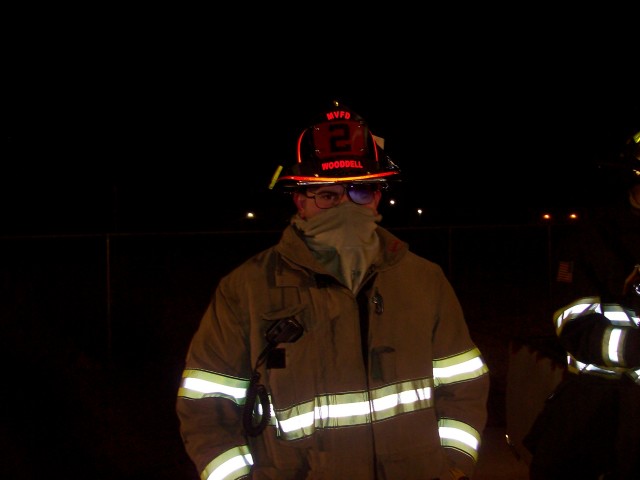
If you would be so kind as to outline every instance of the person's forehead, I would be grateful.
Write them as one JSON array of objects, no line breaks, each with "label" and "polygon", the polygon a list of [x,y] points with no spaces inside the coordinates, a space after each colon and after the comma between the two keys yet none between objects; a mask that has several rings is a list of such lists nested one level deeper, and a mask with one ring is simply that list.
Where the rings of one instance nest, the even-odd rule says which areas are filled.
[{"label": "person's forehead", "polygon": [[343,191],[345,185],[339,184],[332,184],[328,185],[321,185],[317,186],[307,187],[307,191],[313,192],[322,191],[332,191],[339,192]]}]

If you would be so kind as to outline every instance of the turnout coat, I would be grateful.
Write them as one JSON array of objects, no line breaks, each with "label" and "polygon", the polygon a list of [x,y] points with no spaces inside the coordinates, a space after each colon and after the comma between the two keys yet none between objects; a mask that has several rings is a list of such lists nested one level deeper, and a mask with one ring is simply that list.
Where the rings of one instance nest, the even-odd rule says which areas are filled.
[{"label": "turnout coat", "polygon": [[[342,285],[320,265],[293,226],[287,226],[278,244],[249,259],[221,280],[190,344],[176,406],[183,442],[202,479],[331,479],[342,478],[387,480],[453,478],[451,471],[472,476],[487,416],[486,405],[489,388],[488,368],[471,338],[458,299],[439,265],[410,252],[407,245],[382,227],[377,227],[382,252],[356,293]],[[302,335],[276,345],[267,341],[264,333],[282,319],[294,319],[302,328]],[[252,431],[259,420],[269,420],[263,432]],[[242,415],[249,413],[254,419],[248,426]]]},{"label": "turnout coat", "polygon": [[624,204],[595,211],[592,219],[578,227],[562,241],[557,256],[557,276],[552,293],[556,310],[552,316],[558,342],[565,352],[566,372],[563,380],[547,400],[523,442],[533,454],[530,470],[531,479],[566,478],[595,479],[602,478],[621,479],[640,478],[640,297],[630,288],[624,291],[625,283],[637,283],[640,269],[640,211],[631,208],[624,197]]}]

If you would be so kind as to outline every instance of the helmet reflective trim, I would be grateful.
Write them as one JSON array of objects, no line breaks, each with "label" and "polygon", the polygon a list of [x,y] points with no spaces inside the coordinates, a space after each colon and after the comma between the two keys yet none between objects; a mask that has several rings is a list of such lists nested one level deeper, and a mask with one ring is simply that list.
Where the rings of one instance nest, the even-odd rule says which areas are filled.
[{"label": "helmet reflective trim", "polygon": [[326,177],[316,176],[312,177],[300,176],[284,176],[279,178],[278,181],[289,181],[296,182],[296,186],[302,186],[324,184],[349,183],[367,183],[386,182],[388,178],[397,174],[397,172],[386,172],[370,175],[346,177]]}]

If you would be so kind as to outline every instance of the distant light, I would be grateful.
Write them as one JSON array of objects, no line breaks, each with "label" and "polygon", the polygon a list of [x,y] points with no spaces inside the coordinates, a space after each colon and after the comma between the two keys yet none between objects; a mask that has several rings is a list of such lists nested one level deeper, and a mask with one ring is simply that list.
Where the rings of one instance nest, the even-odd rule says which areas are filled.
[{"label": "distant light", "polygon": [[578,219],[578,215],[575,213],[570,213],[568,217],[570,218],[568,219],[574,220]]},{"label": "distant light", "polygon": [[389,202],[390,205],[395,205],[395,201],[394,199],[390,199]]},{"label": "distant light", "polygon": [[542,215],[542,219],[547,220],[551,220],[552,217],[551,214],[547,213],[545,213]]},{"label": "distant light", "polygon": [[247,212],[246,217],[247,219],[251,219],[255,218],[255,216],[253,212]]},{"label": "distant light", "polygon": [[423,212],[422,209],[418,208],[420,209],[417,209],[417,211],[418,215],[422,215]]}]

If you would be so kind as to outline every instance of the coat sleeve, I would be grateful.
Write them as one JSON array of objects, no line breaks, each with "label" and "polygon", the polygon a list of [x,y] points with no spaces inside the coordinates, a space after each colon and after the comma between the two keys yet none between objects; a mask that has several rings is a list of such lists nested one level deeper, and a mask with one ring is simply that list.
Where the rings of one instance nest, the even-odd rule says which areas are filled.
[{"label": "coat sleeve", "polygon": [[443,276],[440,286],[441,290],[438,321],[435,330],[433,340],[434,362],[435,406],[438,418],[441,443],[452,464],[452,468],[462,470],[470,477],[474,471],[482,435],[487,419],[487,403],[489,391],[489,380],[488,369],[480,351],[474,343],[470,335],[461,306],[448,280]]},{"label": "coat sleeve", "polygon": [[557,273],[553,283],[552,300],[557,309],[553,314],[553,323],[558,340],[563,349],[580,362],[607,368],[611,367],[636,368],[640,365],[640,334],[636,298],[630,291],[624,296],[625,277],[636,269],[620,252],[612,248],[612,242],[605,239],[616,236],[607,228],[588,223],[561,241],[556,261]]},{"label": "coat sleeve", "polygon": [[[180,431],[186,451],[204,480],[216,472],[216,478],[240,479],[249,474],[252,461],[242,424],[242,413],[251,374],[247,329],[242,322],[241,302],[230,293],[235,291],[232,287],[232,277],[225,277],[220,283],[200,322],[199,326],[190,343],[185,362],[185,367],[177,396],[176,409],[180,425]],[[228,472],[228,476],[220,475],[222,471]]]},{"label": "coat sleeve", "polygon": [[602,304],[600,297],[584,297],[558,310],[554,315],[558,338],[564,349],[576,359],[586,365],[593,365],[605,367],[619,367],[637,369],[640,365],[640,330],[637,324],[638,314],[615,303]]}]

